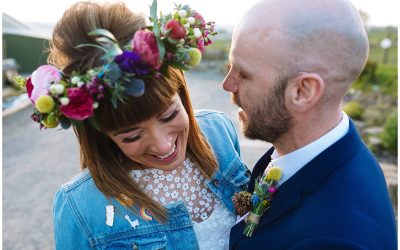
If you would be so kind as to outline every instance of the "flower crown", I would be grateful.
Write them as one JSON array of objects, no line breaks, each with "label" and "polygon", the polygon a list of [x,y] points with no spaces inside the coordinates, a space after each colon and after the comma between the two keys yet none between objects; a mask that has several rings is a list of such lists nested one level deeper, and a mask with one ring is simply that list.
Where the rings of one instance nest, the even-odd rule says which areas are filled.
[{"label": "flower crown", "polygon": [[118,102],[124,103],[129,96],[139,97],[145,93],[144,79],[153,77],[160,78],[169,66],[180,69],[186,70],[200,63],[205,47],[213,42],[208,37],[216,35],[214,28],[215,22],[205,22],[202,16],[187,5],[176,5],[174,12],[157,18],[157,1],[153,0],[150,10],[150,20],[153,25],[137,31],[130,42],[121,50],[116,39],[111,32],[104,29],[95,29],[87,34],[93,36],[98,44],[80,44],[76,48],[88,46],[95,47],[106,52],[101,58],[105,63],[99,67],[91,69],[83,74],[72,72],[70,77],[65,76],[59,69],[49,65],[43,65],[38,68],[26,80],[20,77],[16,79],[22,87],[26,88],[29,98],[35,106],[31,118],[39,123],[41,128],[56,128],[60,123],[62,128],[67,129],[74,123],[88,119],[93,122],[94,111],[99,105],[99,101],[104,98],[109,98],[112,104],[116,109]]}]

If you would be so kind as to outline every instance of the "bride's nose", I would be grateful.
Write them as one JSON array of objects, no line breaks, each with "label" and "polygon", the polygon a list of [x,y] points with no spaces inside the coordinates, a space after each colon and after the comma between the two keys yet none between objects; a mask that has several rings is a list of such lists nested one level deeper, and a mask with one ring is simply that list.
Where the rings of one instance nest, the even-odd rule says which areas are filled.
[{"label": "bride's nose", "polygon": [[157,133],[154,137],[153,142],[151,146],[151,150],[158,155],[165,155],[171,152],[172,147],[173,149],[174,139],[173,141],[174,138],[172,134],[166,133]]}]

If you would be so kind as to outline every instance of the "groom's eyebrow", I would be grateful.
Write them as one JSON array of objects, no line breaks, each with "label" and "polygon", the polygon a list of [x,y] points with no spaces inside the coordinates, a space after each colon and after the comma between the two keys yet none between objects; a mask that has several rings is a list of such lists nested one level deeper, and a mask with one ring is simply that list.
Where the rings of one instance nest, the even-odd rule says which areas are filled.
[{"label": "groom's eyebrow", "polygon": [[235,60],[236,61],[232,60],[232,58],[230,54],[228,60],[228,64],[229,68],[227,69],[233,68],[237,71],[246,75],[251,75],[244,65],[239,62]]},{"label": "groom's eyebrow", "polygon": [[232,65],[234,64],[231,64],[232,66],[233,67],[238,71],[241,73],[245,74],[246,75],[250,75],[249,71],[247,70],[246,69],[242,64],[236,62],[234,66]]}]

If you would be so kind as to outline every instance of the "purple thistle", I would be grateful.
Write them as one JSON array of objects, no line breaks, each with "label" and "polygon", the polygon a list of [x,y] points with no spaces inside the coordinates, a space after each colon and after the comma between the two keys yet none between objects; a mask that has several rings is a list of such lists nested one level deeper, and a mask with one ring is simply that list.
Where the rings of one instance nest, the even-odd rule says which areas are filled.
[{"label": "purple thistle", "polygon": [[121,69],[122,70],[129,73],[133,73],[138,76],[140,76],[145,75],[149,73],[149,70],[147,64],[143,61],[142,61],[140,57],[136,52],[130,51],[124,51],[122,54],[115,57],[114,61],[118,64]]}]

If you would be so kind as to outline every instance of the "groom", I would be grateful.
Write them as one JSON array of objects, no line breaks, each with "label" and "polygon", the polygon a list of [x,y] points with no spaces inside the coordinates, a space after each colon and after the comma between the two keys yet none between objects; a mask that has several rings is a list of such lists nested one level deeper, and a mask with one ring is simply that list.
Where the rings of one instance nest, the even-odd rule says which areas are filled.
[{"label": "groom", "polygon": [[252,237],[248,238],[243,233],[245,222],[241,221],[231,229],[230,249],[383,249],[388,250],[397,248],[396,225],[382,170],[371,153],[362,142],[353,122],[342,110],[342,100],[351,84],[362,71],[368,55],[368,39],[362,22],[357,11],[348,0],[263,0],[249,10],[234,31],[230,56],[231,68],[223,83],[224,89],[232,93],[234,103],[240,107],[239,116],[244,134],[250,138],[271,142],[274,147],[264,154],[253,170],[248,191],[253,192],[255,179],[265,171],[268,164],[281,168],[283,173],[279,188],[272,201],[271,206],[263,215]]}]

